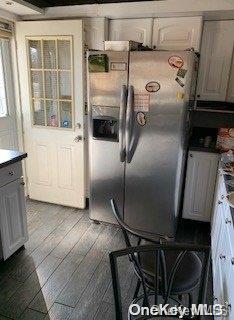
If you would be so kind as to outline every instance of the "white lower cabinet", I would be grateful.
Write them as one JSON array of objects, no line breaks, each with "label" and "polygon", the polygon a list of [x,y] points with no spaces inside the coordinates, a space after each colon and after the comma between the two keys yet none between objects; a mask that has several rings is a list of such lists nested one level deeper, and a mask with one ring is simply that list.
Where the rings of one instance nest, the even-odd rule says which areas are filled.
[{"label": "white lower cabinet", "polygon": [[0,240],[2,257],[5,261],[9,257],[22,246],[28,239],[27,225],[26,216],[25,197],[24,190],[24,184],[22,179],[18,177],[16,180],[12,181],[5,185],[0,187]]},{"label": "white lower cabinet", "polygon": [[226,201],[226,190],[223,175],[218,174],[216,193],[214,204],[211,234],[212,253],[213,281],[214,299],[214,303],[225,305],[228,311],[228,316],[223,318],[217,316],[216,319],[221,319],[234,320],[234,227],[232,218],[230,208]]},{"label": "white lower cabinet", "polygon": [[190,151],[188,155],[188,162],[187,167],[185,188],[183,210],[183,218],[194,220],[205,221],[210,221],[212,210],[213,203],[213,199],[215,187],[216,176],[219,158],[219,154],[204,152]]}]

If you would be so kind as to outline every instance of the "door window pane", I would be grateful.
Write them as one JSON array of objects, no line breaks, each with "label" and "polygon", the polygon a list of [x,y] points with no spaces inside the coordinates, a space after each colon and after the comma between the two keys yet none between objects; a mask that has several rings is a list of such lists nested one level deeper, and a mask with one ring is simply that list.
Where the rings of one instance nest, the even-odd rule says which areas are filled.
[{"label": "door window pane", "polygon": [[57,101],[46,101],[46,107],[47,121],[47,125],[50,126],[54,127],[58,127],[58,110]]},{"label": "door window pane", "polygon": [[44,101],[42,100],[34,100],[33,103],[33,108],[34,124],[36,125],[40,125],[44,126],[45,125],[45,121],[44,106]]},{"label": "door window pane", "polygon": [[42,68],[41,53],[41,42],[39,39],[38,41],[30,40],[29,43],[29,53],[30,65],[32,69],[40,69]]},{"label": "door window pane", "polygon": [[59,72],[59,89],[60,99],[66,99],[71,100],[71,76],[70,72],[62,71],[64,72]]},{"label": "door window pane", "polygon": [[64,70],[71,70],[71,47],[70,49],[71,42],[66,40],[58,40],[58,60],[59,60],[58,64],[58,68]]},{"label": "door window pane", "polygon": [[60,126],[64,128],[72,128],[72,107],[71,102],[67,102],[61,101],[60,104]]},{"label": "door window pane", "polygon": [[44,40],[43,43],[43,48],[44,64],[44,68],[47,69],[56,69],[56,44],[55,40]]},{"label": "door window pane", "polygon": [[73,59],[71,58],[72,38],[68,36],[52,36],[46,37],[37,38],[30,37],[28,40],[29,48],[29,62],[31,89],[32,112],[33,124],[38,125],[51,127],[72,128],[73,126],[73,107],[72,94],[73,90],[72,69],[73,71],[72,64]]},{"label": "door window pane", "polygon": [[51,98],[56,99],[57,97],[57,72],[52,71],[45,71],[45,98]]},{"label": "door window pane", "polygon": [[43,84],[42,71],[31,71],[32,89],[32,96],[35,98],[43,98]]}]

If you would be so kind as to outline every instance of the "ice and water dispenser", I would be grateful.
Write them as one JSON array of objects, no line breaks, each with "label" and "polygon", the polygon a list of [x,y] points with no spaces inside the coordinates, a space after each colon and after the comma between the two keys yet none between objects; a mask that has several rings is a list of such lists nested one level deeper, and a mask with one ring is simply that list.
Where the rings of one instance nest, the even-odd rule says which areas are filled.
[{"label": "ice and water dispenser", "polygon": [[119,124],[119,108],[117,107],[97,106],[93,106],[92,109],[92,129],[93,139],[104,140],[116,142],[118,142],[119,136],[118,138]]}]

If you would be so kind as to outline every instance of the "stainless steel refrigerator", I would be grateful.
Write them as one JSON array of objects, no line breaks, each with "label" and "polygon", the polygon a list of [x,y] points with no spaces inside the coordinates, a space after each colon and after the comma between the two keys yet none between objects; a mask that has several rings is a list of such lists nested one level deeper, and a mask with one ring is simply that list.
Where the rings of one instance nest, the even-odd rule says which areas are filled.
[{"label": "stainless steel refrigerator", "polygon": [[99,52],[89,52],[88,59],[88,95],[89,117],[89,168],[90,190],[90,219],[111,223],[115,223],[110,206],[110,198],[115,199],[126,223],[135,229],[147,231],[154,234],[160,234],[170,237],[174,237],[176,229],[178,215],[180,210],[188,132],[188,115],[189,105],[193,103],[195,90],[195,72],[197,60],[193,51],[139,51],[127,52],[107,51]]}]

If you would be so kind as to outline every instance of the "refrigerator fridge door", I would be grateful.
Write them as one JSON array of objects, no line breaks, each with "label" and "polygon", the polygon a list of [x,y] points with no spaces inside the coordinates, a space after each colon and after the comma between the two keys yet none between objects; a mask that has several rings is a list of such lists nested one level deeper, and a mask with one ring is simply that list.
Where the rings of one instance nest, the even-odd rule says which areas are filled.
[{"label": "refrigerator fridge door", "polygon": [[124,177],[125,155],[125,141],[124,137],[126,104],[128,77],[128,64],[129,52],[91,52],[88,57],[89,111],[89,168],[90,190],[90,218],[94,220],[110,223],[115,223],[110,204],[110,199],[115,198],[120,209],[123,210],[124,194]]},{"label": "refrigerator fridge door", "polygon": [[125,173],[125,199],[124,216],[125,222],[134,228],[169,237],[174,237],[176,229],[177,219],[180,207],[181,189],[183,178],[183,171],[186,148],[186,121],[188,114],[188,107],[190,96],[192,74],[194,69],[195,54],[191,52],[174,52],[162,51],[160,52],[131,52],[129,66],[129,95],[132,91],[132,98],[128,97],[127,113],[133,121],[126,121],[126,149],[127,157]]}]

